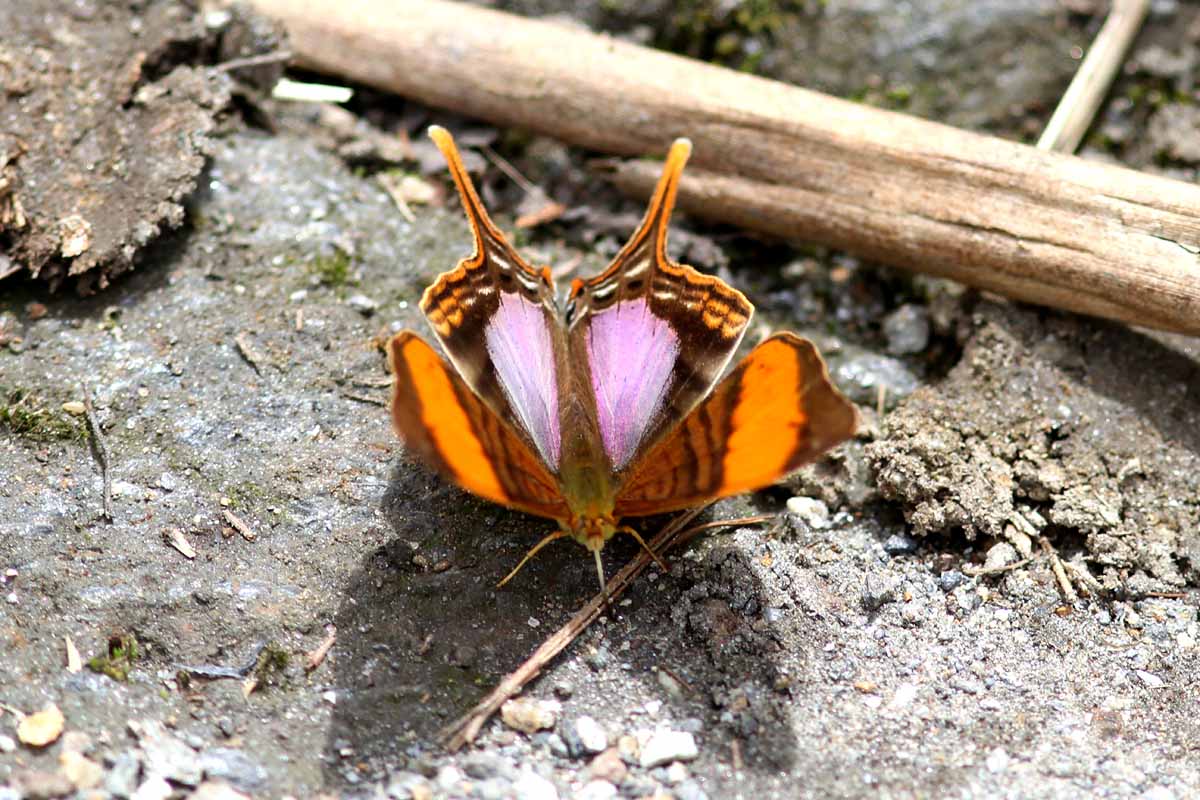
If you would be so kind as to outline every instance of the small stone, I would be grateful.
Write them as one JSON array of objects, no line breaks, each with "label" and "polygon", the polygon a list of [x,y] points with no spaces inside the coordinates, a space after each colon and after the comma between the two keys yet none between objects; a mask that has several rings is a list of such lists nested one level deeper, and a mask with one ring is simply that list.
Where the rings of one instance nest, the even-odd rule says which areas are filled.
[{"label": "small stone", "polygon": [[300,289],[292,292],[289,296],[289,302],[294,303],[298,303],[304,301],[307,297],[308,291],[305,289]]},{"label": "small stone", "polygon": [[104,777],[104,771],[100,764],[75,751],[65,751],[60,754],[60,768],[62,773],[77,790],[84,790],[93,788],[99,785]]},{"label": "small stone", "polygon": [[74,416],[83,416],[86,412],[86,407],[84,403],[79,401],[69,401],[63,403],[61,407],[64,412]]},{"label": "small stone", "polygon": [[563,700],[569,699],[574,693],[574,688],[569,682],[559,682],[554,685],[553,690],[554,694],[559,698]]},{"label": "small stone", "polygon": [[[189,786],[196,786],[203,778],[203,770],[200,759],[194,750],[170,733],[160,721],[147,719],[142,721],[130,720],[129,727],[138,739],[144,753],[145,761],[157,775]],[[146,784],[138,789],[139,794]]]},{"label": "small stone", "polygon": [[930,324],[928,312],[924,307],[913,304],[905,304],[883,318],[882,328],[887,341],[887,351],[894,355],[905,355],[923,352],[928,346],[930,335]]},{"label": "small stone", "polygon": [[864,580],[864,585],[862,593],[862,604],[869,611],[875,611],[887,604],[896,601],[897,580],[888,578],[877,578],[873,579],[868,574]]},{"label": "small stone", "polygon": [[51,704],[41,711],[27,716],[20,721],[17,730],[18,737],[21,742],[32,747],[43,747],[52,743],[58,739],[62,732],[64,724],[64,717],[56,705]]},{"label": "small stone", "polygon": [[471,795],[479,800],[505,800],[512,797],[512,790],[511,783],[506,779],[495,777],[476,781],[472,786]]},{"label": "small stone", "polygon": [[170,492],[174,491],[177,487],[177,480],[173,474],[169,472],[163,472],[160,476],[158,482],[160,487],[164,490]]},{"label": "small stone", "polygon": [[348,298],[346,302],[350,307],[364,316],[372,316],[377,310],[379,305],[377,301],[363,294],[354,294]]},{"label": "small stone", "polygon": [[622,782],[628,770],[617,749],[618,748],[608,748],[595,757],[589,765],[589,770],[592,777],[618,784]]},{"label": "small stone", "polygon": [[223,781],[206,780],[187,796],[186,800],[251,800],[250,796],[238,791],[231,785]]},{"label": "small stone", "polygon": [[446,794],[451,794],[455,793],[459,786],[467,778],[462,771],[451,765],[446,765],[438,770],[435,780],[436,786]]},{"label": "small stone", "polygon": [[666,781],[672,785],[680,784],[688,778],[688,773],[687,769],[682,762],[674,761],[667,767],[666,774]]},{"label": "small stone", "polygon": [[1161,678],[1154,674],[1143,670],[1135,670],[1135,673],[1141,681],[1147,688],[1154,689],[1160,689],[1164,687],[1165,683]]},{"label": "small stone", "polygon": [[708,800],[708,795],[695,780],[687,780],[675,787],[674,793],[676,800]]},{"label": "small stone", "polygon": [[109,770],[104,779],[104,789],[111,794],[120,797],[129,797],[136,791],[138,775],[141,766],[138,754],[132,750],[120,752],[112,761]]},{"label": "small stone", "polygon": [[623,761],[627,764],[633,764],[638,763],[640,748],[637,738],[629,735],[618,737],[617,746],[617,751]]},{"label": "small stone", "polygon": [[485,780],[501,775],[502,769],[501,759],[495,755],[483,752],[475,752],[463,761],[462,769],[468,777],[478,780]]},{"label": "small stone", "polygon": [[13,738],[6,735],[0,735],[0,753],[11,753],[16,749],[17,745],[16,741]]},{"label": "small stone", "polygon": [[1003,772],[1007,769],[1011,758],[1003,748],[997,747],[991,751],[986,760],[985,765],[989,772],[996,774]]},{"label": "small stone", "polygon": [[560,707],[557,703],[547,702],[525,697],[519,697],[508,701],[501,708],[501,720],[510,727],[527,734],[532,734],[540,730],[550,729],[555,725],[557,718],[557,713]]},{"label": "small stone", "polygon": [[526,768],[512,785],[515,796],[524,800],[558,800],[559,795],[556,787],[552,782],[530,770]]},{"label": "small stone", "polygon": [[91,247],[92,239],[92,227],[89,221],[77,214],[72,214],[59,220],[59,231],[61,239],[60,254],[63,258],[72,258],[85,252]]},{"label": "small stone", "polygon": [[798,521],[812,529],[823,529],[828,527],[830,514],[828,507],[823,501],[813,498],[801,496],[793,496],[787,501],[786,506],[788,513]]},{"label": "small stone", "polygon": [[881,386],[885,394],[886,407],[893,407],[901,400],[911,394],[922,383],[916,374],[900,360],[889,356],[864,351],[856,354],[851,354],[837,367],[833,382],[854,401],[873,407],[877,405]]},{"label": "small stone", "polygon": [[563,735],[570,753],[574,757],[598,753],[606,749],[608,745],[607,734],[595,719],[585,715],[577,718],[567,725]]},{"label": "small stone", "polygon": [[426,778],[418,773],[405,771],[393,774],[388,782],[386,790],[387,796],[393,800],[415,800],[432,797],[432,788]]},{"label": "small stone", "polygon": [[61,797],[71,794],[74,788],[68,779],[61,774],[31,769],[24,769],[11,774],[11,787],[17,790],[17,797],[32,800],[55,798]]},{"label": "small stone", "polygon": [[951,592],[964,582],[965,576],[959,570],[948,570],[941,573],[938,578],[938,586],[944,592]]},{"label": "small stone", "polygon": [[592,780],[583,786],[574,796],[575,800],[610,800],[616,797],[618,793],[617,787],[613,784],[607,781],[601,780]]},{"label": "small stone", "polygon": [[884,542],[883,547],[884,551],[890,555],[897,555],[910,554],[914,552],[918,549],[918,543],[916,539],[906,534],[893,534]]},{"label": "small stone", "polygon": [[161,775],[151,774],[137,789],[130,797],[130,800],[168,800],[173,792],[171,785]]},{"label": "small stone", "polygon": [[984,570],[994,570],[1003,568],[1019,560],[1019,556],[1015,547],[1008,542],[998,542],[989,549],[985,558]]},{"label": "small stone", "polygon": [[698,755],[698,749],[692,734],[680,731],[667,730],[654,733],[640,749],[640,765],[644,768],[650,768],[674,761],[681,761],[695,759]]},{"label": "small stone", "polygon": [[223,747],[216,747],[204,751],[198,759],[206,779],[220,779],[245,792],[254,793],[266,785],[269,775],[265,767],[241,750]]}]

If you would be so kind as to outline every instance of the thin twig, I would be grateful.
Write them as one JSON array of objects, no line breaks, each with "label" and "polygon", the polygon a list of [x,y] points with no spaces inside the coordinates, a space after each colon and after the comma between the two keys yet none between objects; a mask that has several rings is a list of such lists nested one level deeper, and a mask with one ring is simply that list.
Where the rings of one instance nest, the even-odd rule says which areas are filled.
[{"label": "thin twig", "polygon": [[525,193],[529,194],[538,191],[538,187],[526,178],[509,162],[501,156],[488,145],[483,145],[480,149],[486,157],[520,187]]},{"label": "thin twig", "polygon": [[1038,149],[1072,153],[1078,148],[1124,59],[1126,52],[1138,33],[1149,7],[1151,0],[1114,0],[1111,11],[1037,143]]},{"label": "thin twig", "polygon": [[235,336],[234,340],[238,350],[243,357],[252,367],[259,376],[263,375],[263,370],[261,365],[264,359],[260,352],[259,352],[251,339],[248,331],[243,331]]},{"label": "thin twig", "polygon": [[267,65],[292,60],[293,54],[291,50],[280,50],[268,53],[232,59],[217,65],[213,68],[219,72],[226,72],[238,69]]},{"label": "thin twig", "polygon": [[257,536],[253,529],[232,511],[227,509],[223,509],[222,514],[225,521],[247,541],[252,542],[256,541]]},{"label": "thin twig", "polygon": [[389,404],[386,400],[361,394],[351,392],[343,390],[339,393],[347,399],[359,402],[371,404],[385,407]]},{"label": "thin twig", "polygon": [[1051,567],[1066,601],[1071,604],[1077,602],[1078,596],[1063,566],[1063,562],[1056,551],[1044,536],[1040,541],[1041,547],[1050,560]]},{"label": "thin twig", "polygon": [[101,430],[100,424],[96,415],[89,387],[84,384],[80,384],[85,409],[85,413],[93,441],[96,446],[102,471],[103,489],[103,515],[110,524],[114,520],[112,506],[112,490],[110,470],[111,461],[109,448]]},{"label": "thin twig", "polygon": [[770,514],[765,514],[734,519],[718,520],[709,522],[694,526],[678,534],[671,543],[672,548],[684,545],[701,532],[711,529],[759,524],[774,519],[776,515]]},{"label": "thin twig", "polygon": [[337,631],[335,626],[330,625],[328,631],[326,638],[319,644],[317,648],[306,655],[304,667],[306,672],[311,672],[318,668],[324,661],[336,641]]},{"label": "thin twig", "polygon": [[963,574],[972,577],[986,576],[1000,574],[1021,568],[1031,563],[1034,559],[1030,557],[1018,561],[1003,565],[989,568],[985,567],[975,568],[966,565],[962,569]]},{"label": "thin twig", "polygon": [[[561,628],[544,641],[522,665],[503,679],[500,684],[470,711],[446,727],[438,734],[438,738],[449,751],[454,752],[474,740],[482,726],[505,702],[516,694],[594,621],[599,618],[610,602],[614,601],[653,560],[644,548],[638,555],[609,581],[604,590],[595,596]],[[649,543],[650,550],[661,554],[671,547],[679,531],[708,506],[703,506],[685,512],[666,525]]]}]

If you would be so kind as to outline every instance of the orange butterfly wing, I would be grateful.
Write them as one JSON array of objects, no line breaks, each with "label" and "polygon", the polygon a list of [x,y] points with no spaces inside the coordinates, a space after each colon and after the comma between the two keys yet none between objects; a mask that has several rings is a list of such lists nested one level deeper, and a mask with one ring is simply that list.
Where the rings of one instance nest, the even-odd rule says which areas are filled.
[{"label": "orange butterfly wing", "polygon": [[412,332],[404,331],[390,339],[389,352],[394,378],[391,408],[394,426],[409,450],[451,482],[485,499],[526,512],[555,519],[563,519],[569,514],[556,482],[539,459],[507,423],[490,410],[433,348]]},{"label": "orange butterfly wing", "polygon": [[825,365],[812,343],[791,333],[779,333],[767,339],[742,360],[705,400],[634,465],[618,493],[614,511],[617,518],[659,513],[690,507],[710,500],[765,487],[854,434],[859,420],[856,408],[830,383]]}]

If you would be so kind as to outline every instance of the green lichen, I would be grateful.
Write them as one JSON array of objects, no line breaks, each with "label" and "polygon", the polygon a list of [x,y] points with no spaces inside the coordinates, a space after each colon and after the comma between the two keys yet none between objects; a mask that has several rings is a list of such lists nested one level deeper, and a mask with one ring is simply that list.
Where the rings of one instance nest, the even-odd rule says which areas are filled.
[{"label": "green lichen", "polygon": [[115,680],[122,682],[127,681],[131,670],[139,657],[139,650],[138,643],[133,634],[115,634],[109,638],[107,654],[94,657],[87,662],[87,667],[94,672],[105,675]]},{"label": "green lichen", "polygon": [[0,387],[0,424],[19,437],[38,442],[59,441],[86,441],[86,427],[82,421],[71,417],[64,412],[52,409],[49,402],[26,389]]},{"label": "green lichen", "polygon": [[345,286],[351,283],[351,277],[352,259],[348,254],[340,250],[335,250],[327,255],[318,255],[309,264],[310,271],[315,274],[323,285],[336,288]]},{"label": "green lichen", "polygon": [[291,656],[286,650],[274,643],[267,643],[258,654],[256,663],[251,672],[259,687],[282,687],[288,684],[287,670],[291,662]]}]

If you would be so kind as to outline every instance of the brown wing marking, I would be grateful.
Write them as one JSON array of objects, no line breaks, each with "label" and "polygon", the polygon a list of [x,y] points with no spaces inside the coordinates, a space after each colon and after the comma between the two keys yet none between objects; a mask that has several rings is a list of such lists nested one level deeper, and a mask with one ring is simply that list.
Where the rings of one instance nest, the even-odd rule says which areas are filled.
[{"label": "brown wing marking", "polygon": [[429,134],[443,154],[459,193],[474,239],[474,252],[449,271],[441,274],[424,292],[420,305],[447,354],[467,384],[493,411],[507,419],[515,418],[487,349],[485,331],[488,323],[496,313],[503,295],[514,295],[537,307],[552,331],[560,326],[554,304],[554,291],[548,268],[539,272],[521,258],[487,214],[449,132],[437,126],[431,126]]},{"label": "brown wing marking", "polygon": [[521,438],[471,391],[453,369],[426,343],[411,331],[403,331],[391,339],[388,350],[394,376],[391,410],[395,428],[409,450],[450,481],[471,492],[499,504],[549,518],[562,519],[569,515],[555,479]]},{"label": "brown wing marking", "polygon": [[831,383],[823,361],[811,342],[787,332],[769,337],[738,364],[705,401],[633,466],[618,494],[614,513],[619,517],[659,513],[693,506],[703,502],[767,486],[855,433],[859,419],[855,407]]}]

